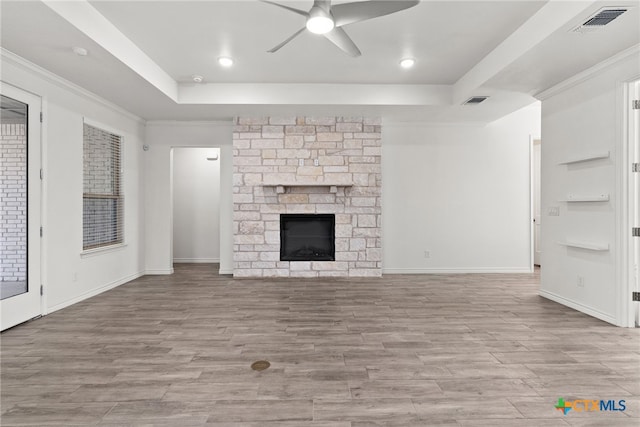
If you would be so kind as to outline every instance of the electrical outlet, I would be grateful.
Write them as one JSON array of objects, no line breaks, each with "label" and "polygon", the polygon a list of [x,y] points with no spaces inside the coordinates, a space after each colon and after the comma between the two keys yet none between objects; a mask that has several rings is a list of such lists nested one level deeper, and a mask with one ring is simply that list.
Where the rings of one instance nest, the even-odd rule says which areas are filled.
[{"label": "electrical outlet", "polygon": [[314,164],[314,166],[319,166],[319,161],[317,158],[313,160]]},{"label": "electrical outlet", "polygon": [[430,258],[430,251],[424,251],[424,258]]},{"label": "electrical outlet", "polygon": [[548,214],[548,216],[559,216],[559,207],[555,206],[557,207],[549,207],[547,212]]},{"label": "electrical outlet", "polygon": [[584,277],[582,276],[577,276],[577,281],[576,283],[578,287],[583,288],[584,288]]}]

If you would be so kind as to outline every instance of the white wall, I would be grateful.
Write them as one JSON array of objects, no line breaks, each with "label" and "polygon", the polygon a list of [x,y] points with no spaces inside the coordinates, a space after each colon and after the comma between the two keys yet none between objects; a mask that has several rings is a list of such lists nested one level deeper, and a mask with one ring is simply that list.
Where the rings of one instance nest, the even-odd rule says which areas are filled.
[{"label": "white wall", "polygon": [[[383,123],[382,160],[383,200],[382,207],[383,217],[383,273],[478,272],[503,272],[530,271],[531,265],[530,136],[540,136],[540,106],[535,104],[507,116],[486,126],[393,124]],[[425,258],[425,251],[429,252],[429,258]]]},{"label": "white wall", "polygon": [[[640,76],[640,56],[636,53],[604,66],[598,66],[596,71],[583,74],[543,95],[542,110],[542,248],[541,295],[614,324],[625,325],[623,310],[625,297],[623,288],[621,248],[630,231],[622,229],[623,195],[621,183],[624,169],[627,165],[624,159],[623,82]],[[584,195],[610,194],[610,202],[584,203],[558,202],[569,194]],[[609,246],[609,251],[596,251],[570,248],[557,244],[567,240]],[[572,165],[558,165],[564,160],[606,152],[611,152],[611,158]],[[559,207],[559,216],[548,216],[550,207]],[[578,286],[578,276],[583,277],[583,286]]]},{"label": "white wall", "polygon": [[220,254],[220,160],[207,160],[208,157],[219,156],[219,150],[210,148],[175,148],[173,154],[173,262],[219,262]]},{"label": "white wall", "polygon": [[[45,289],[45,312],[56,310],[138,277],[144,270],[144,228],[141,222],[144,212],[142,200],[141,149],[144,138],[144,125],[141,120],[105,102],[76,86],[68,84],[58,77],[18,59],[2,57],[2,81],[43,97],[45,118],[43,126],[43,155],[44,181],[43,219],[44,229],[43,247],[44,251],[43,282]],[[102,124],[124,136],[123,156],[125,211],[125,246],[120,249],[97,253],[90,256],[82,256],[83,117]]]},{"label": "white wall", "polygon": [[147,124],[146,140],[150,147],[143,155],[145,182],[147,186],[145,197],[146,214],[145,218],[146,228],[146,271],[150,274],[169,274],[173,271],[172,234],[171,153],[173,147],[218,147],[220,151],[220,259],[220,274],[231,274],[233,270],[232,201],[232,122],[151,122]]}]

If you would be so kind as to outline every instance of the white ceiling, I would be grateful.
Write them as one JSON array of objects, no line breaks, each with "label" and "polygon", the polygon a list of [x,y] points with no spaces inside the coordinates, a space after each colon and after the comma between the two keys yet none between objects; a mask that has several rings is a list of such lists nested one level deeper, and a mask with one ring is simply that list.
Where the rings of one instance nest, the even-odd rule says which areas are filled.
[{"label": "white ceiling", "polygon": [[[231,118],[235,115],[328,114],[380,115],[388,119],[403,121],[491,121],[535,101],[532,96],[617,53],[640,43],[639,1],[424,1],[409,10],[344,27],[363,53],[361,57],[351,58],[320,36],[306,32],[274,54],[265,52],[305,25],[303,17],[259,1],[15,1],[1,1],[2,47],[148,120],[206,120]],[[632,9],[602,29],[592,34],[579,34],[569,31],[603,6],[628,6]],[[473,107],[459,105],[472,95],[492,95],[486,103]],[[234,58],[236,62],[230,69],[220,68],[215,59],[223,54]],[[397,62],[406,55],[417,59],[415,68],[403,71]],[[289,1],[281,3],[302,9],[310,9],[312,1]],[[70,47],[79,45],[90,51],[88,57],[77,57]],[[193,74],[204,75],[205,83],[196,85],[190,80]]]}]

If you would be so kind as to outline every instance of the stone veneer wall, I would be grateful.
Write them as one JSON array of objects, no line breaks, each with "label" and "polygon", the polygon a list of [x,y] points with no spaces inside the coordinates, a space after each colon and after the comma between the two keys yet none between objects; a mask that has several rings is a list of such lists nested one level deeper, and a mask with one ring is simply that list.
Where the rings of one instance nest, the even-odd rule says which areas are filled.
[{"label": "stone veneer wall", "polygon": [[[361,277],[382,276],[381,224],[381,120],[356,117],[272,117],[268,118],[237,118],[233,135],[233,157],[234,185],[233,189],[234,277]],[[336,261],[280,261],[280,217],[281,213],[332,213],[336,215]],[[296,184],[283,189],[276,187],[277,183]],[[310,183],[326,183],[328,186],[304,186]]]}]

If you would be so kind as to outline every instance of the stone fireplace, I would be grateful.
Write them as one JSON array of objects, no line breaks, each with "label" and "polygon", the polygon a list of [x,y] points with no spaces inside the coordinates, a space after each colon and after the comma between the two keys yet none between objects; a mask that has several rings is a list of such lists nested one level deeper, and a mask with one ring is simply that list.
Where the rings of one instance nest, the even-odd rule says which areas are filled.
[{"label": "stone fireplace", "polygon": [[[233,137],[234,277],[363,277],[380,276],[382,271],[381,234],[381,120],[356,117],[292,117],[244,118],[236,118]],[[333,215],[334,260],[281,260],[281,215]],[[297,243],[302,249],[306,244]]]}]

